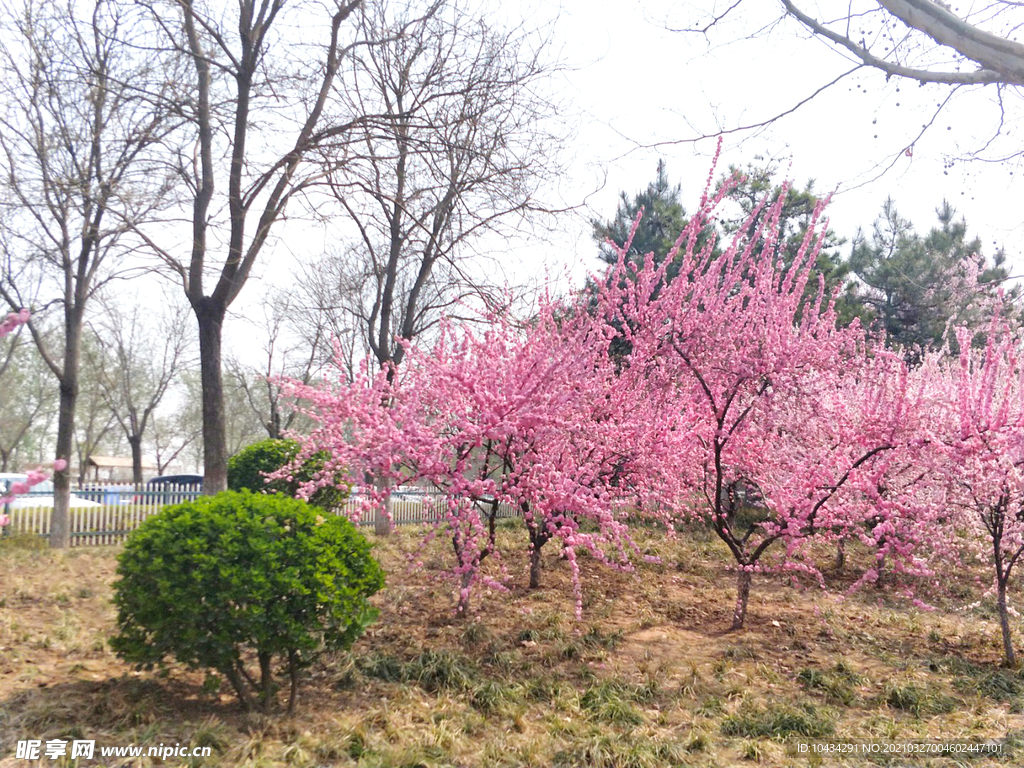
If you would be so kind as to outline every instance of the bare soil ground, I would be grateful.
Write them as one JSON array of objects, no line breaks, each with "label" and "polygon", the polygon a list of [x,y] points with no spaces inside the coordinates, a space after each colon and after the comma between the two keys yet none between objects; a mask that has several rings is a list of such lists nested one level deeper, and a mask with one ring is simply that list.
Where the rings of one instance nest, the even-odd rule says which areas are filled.
[{"label": "bare soil ground", "polygon": [[[216,680],[173,664],[152,672],[134,670],[111,653],[106,640],[116,629],[111,597],[118,547],[52,552],[27,539],[0,545],[0,767],[30,766],[14,756],[17,740],[95,739],[98,746],[208,745],[213,755],[205,758],[98,758],[81,765],[346,766],[591,766],[641,768],[680,765],[1024,765],[1024,677],[1000,667],[999,629],[985,600],[968,610],[975,587],[965,585],[962,600],[925,612],[874,588],[845,597],[843,589],[858,569],[856,552],[842,574],[829,574],[829,591],[770,576],[755,577],[746,629],[728,633],[736,583],[717,542],[698,532],[668,542],[653,532],[643,543],[663,559],[630,572],[612,571],[583,556],[584,616],[575,620],[567,563],[548,552],[542,589],[525,590],[526,574],[512,571],[510,593],[476,593],[470,616],[455,618],[450,587],[429,571],[409,571],[406,564],[418,543],[417,530],[405,528],[377,544],[376,553],[388,573],[388,586],[375,598],[382,615],[350,652],[323,659],[305,678],[296,715],[254,715],[241,711],[227,686],[215,690]],[[822,758],[796,753],[797,743],[817,738],[881,742],[1002,740],[1002,756]],[[439,548],[427,552],[428,564],[441,564],[448,553]],[[522,538],[520,530],[509,527],[502,536]],[[73,765],[44,758],[37,765]]]}]

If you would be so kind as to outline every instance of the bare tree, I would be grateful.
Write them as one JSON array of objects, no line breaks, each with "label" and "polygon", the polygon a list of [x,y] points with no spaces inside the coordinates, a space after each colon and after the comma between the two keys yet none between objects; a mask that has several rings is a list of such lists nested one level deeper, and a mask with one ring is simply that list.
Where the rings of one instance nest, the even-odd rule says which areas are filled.
[{"label": "bare tree", "polygon": [[154,415],[149,431],[148,445],[152,451],[156,463],[158,475],[168,474],[168,469],[183,457],[188,455],[188,450],[201,441],[202,428],[201,413],[197,413],[195,419],[191,419],[185,414],[178,410],[172,413],[159,412]]},{"label": "bare tree", "polygon": [[175,465],[183,466],[190,470],[199,470],[202,465],[202,418],[201,389],[196,361],[181,370],[178,377],[172,382],[169,393],[153,415],[146,443],[156,462],[158,475],[168,474],[168,470]]},{"label": "bare tree", "polygon": [[[900,154],[907,154],[958,94],[974,88],[990,89],[999,114],[986,139],[965,154],[964,159],[1004,160],[1022,153],[1018,145],[1008,152],[997,148],[998,142],[1017,118],[1013,108],[1024,82],[1024,45],[1016,40],[1024,20],[1024,4],[1013,0],[994,0],[957,6],[935,0],[858,0],[850,2],[835,0],[777,0],[778,15],[775,22],[760,24],[755,35],[774,29],[781,22],[790,21],[826,44],[849,62],[851,67],[831,82],[821,83],[802,100],[749,125],[730,127],[727,132],[759,128],[792,112],[844,78],[863,70],[876,70],[891,79],[948,86],[946,94],[935,103],[934,110],[915,135],[910,137]],[[742,0],[712,0],[702,3],[695,20],[675,30],[709,37],[715,29],[751,11],[763,12],[764,5]]]},{"label": "bare tree", "polygon": [[162,302],[165,309],[161,316],[151,320],[152,314],[136,296],[129,310],[123,309],[124,297],[104,301],[104,313],[92,326],[102,363],[97,372],[97,384],[106,405],[123,432],[132,453],[133,481],[138,486],[143,482],[142,458],[144,437],[154,413],[167,394],[172,382],[189,363],[191,344],[186,307],[175,307],[171,301]]},{"label": "bare tree", "polygon": [[[405,353],[401,340],[414,340],[466,301],[492,301],[499,295],[481,264],[480,241],[485,234],[502,234],[546,208],[538,199],[538,189],[553,174],[558,138],[552,127],[557,106],[544,96],[547,81],[557,66],[548,55],[547,29],[499,29],[454,0],[416,22],[406,10],[394,14],[382,3],[361,16],[361,36],[384,42],[358,51],[339,80],[339,97],[352,113],[379,116],[367,122],[343,169],[330,177],[335,194],[359,235],[325,260],[306,281],[306,299],[315,316],[313,327],[349,327],[337,343],[350,369],[360,359],[371,359],[393,376]],[[374,530],[383,536],[390,529],[386,518],[379,514]]]},{"label": "bare tree", "polygon": [[40,454],[42,445],[49,442],[49,433],[56,410],[56,394],[50,384],[50,373],[35,349],[26,329],[22,326],[12,334],[0,341],[0,471],[11,471],[31,460],[26,455],[32,452]]},{"label": "bare tree", "polygon": [[198,321],[201,360],[205,493],[215,493],[226,488],[227,442],[222,364],[222,329],[228,308],[240,293],[291,201],[308,193],[323,177],[326,167],[343,161],[351,131],[366,118],[339,110],[332,94],[339,68],[352,51],[371,42],[358,34],[358,24],[348,23],[362,14],[362,0],[329,0],[324,4],[282,0],[242,0],[230,6],[199,0],[173,0],[159,3],[142,1],[163,29],[165,42],[189,64],[189,96],[181,102],[192,152],[170,157],[191,202],[186,253],[179,254],[158,244],[164,240],[154,230],[144,237],[176,274]]},{"label": "bare tree", "polygon": [[117,429],[117,420],[106,398],[101,381],[109,364],[95,334],[87,324],[81,340],[81,360],[79,372],[79,392],[76,405],[74,440],[75,461],[74,466],[77,470],[77,482],[80,488],[87,479],[90,457],[99,455],[106,456],[117,456],[124,447]]},{"label": "bare tree", "polygon": [[821,21],[789,0],[780,0],[785,11],[812,32],[865,65],[881,70],[885,75],[912,79],[921,83],[939,83],[949,85],[967,85],[1024,86],[1024,45],[1009,37],[1018,32],[1024,19],[1021,2],[998,0],[966,6],[964,17],[956,15],[951,5],[933,0],[878,0],[872,3],[862,3],[863,9],[853,13],[848,3],[841,4],[845,11]]},{"label": "bare tree", "polygon": [[[57,0],[24,0],[2,12],[6,46],[0,54],[4,109],[0,111],[0,160],[2,171],[4,228],[0,232],[0,296],[12,309],[30,305],[35,313],[29,327],[40,354],[60,385],[56,457],[68,461],[68,468],[54,473],[55,498],[50,545],[58,548],[69,546],[68,512],[82,336],[87,308],[97,290],[126,271],[133,244],[125,235],[159,208],[167,198],[166,178],[152,165],[151,148],[173,128],[173,116],[163,108],[166,92],[175,80],[172,66],[158,53],[142,47],[125,48],[124,38],[139,34],[141,25],[135,8],[106,0],[61,3]],[[50,308],[62,314],[62,332],[50,340],[39,328]],[[140,83],[162,83],[143,93]]]},{"label": "bare tree", "polygon": [[309,340],[291,332],[292,319],[296,313],[295,300],[289,291],[278,289],[270,292],[262,303],[262,322],[250,321],[264,337],[261,366],[250,365],[236,358],[227,358],[226,369],[243,392],[245,401],[254,414],[262,423],[271,439],[282,439],[289,430],[300,428],[305,423],[300,411],[293,407],[281,390],[281,381],[285,378],[309,383],[318,368],[322,345],[320,337]]},{"label": "bare tree", "polygon": [[397,340],[415,338],[466,298],[494,295],[476,248],[484,234],[503,234],[545,207],[538,198],[539,187],[554,174],[559,139],[552,122],[559,108],[543,94],[557,66],[548,55],[548,29],[497,28],[454,0],[415,24],[404,13],[393,17],[382,4],[361,17],[363,37],[388,41],[358,52],[339,84],[352,112],[381,117],[368,123],[342,172],[331,179],[336,194],[355,226],[359,237],[335,257],[336,267],[319,270],[334,279],[334,307],[345,310],[379,366],[400,365],[405,350]]}]

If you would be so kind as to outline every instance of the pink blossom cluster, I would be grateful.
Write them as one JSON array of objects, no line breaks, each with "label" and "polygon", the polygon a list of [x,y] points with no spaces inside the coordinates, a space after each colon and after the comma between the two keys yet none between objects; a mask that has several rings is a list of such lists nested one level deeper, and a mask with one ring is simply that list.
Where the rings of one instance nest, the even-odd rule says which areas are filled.
[{"label": "pink blossom cluster", "polygon": [[23,308],[19,312],[7,314],[0,322],[0,338],[7,335],[19,326],[27,322],[30,316],[29,310]]},{"label": "pink blossom cluster", "polygon": [[[297,461],[321,450],[332,456],[306,493],[344,473],[368,489],[359,515],[387,509],[387,488],[405,483],[437,488],[436,526],[428,536],[451,542],[457,609],[465,612],[475,585],[505,588],[508,561],[526,563],[532,587],[540,583],[542,549],[552,540],[568,565],[581,612],[580,552],[609,567],[629,569],[640,551],[630,535],[630,521],[640,516],[660,523],[669,536],[684,522],[702,521],[721,540],[734,560],[739,585],[732,626],[742,627],[753,574],[777,569],[824,581],[807,544],[860,540],[875,556],[855,586],[900,577],[934,578],[935,553],[948,553],[965,525],[990,540],[999,531],[996,559],[1006,573],[1024,552],[1024,391],[1016,341],[994,327],[983,352],[961,331],[960,355],[931,356],[917,369],[869,339],[858,323],[840,328],[833,303],[813,269],[826,225],[819,209],[795,258],[786,258],[777,236],[784,199],[766,200],[728,243],[705,237],[730,189],[726,184],[712,195],[710,177],[699,207],[669,255],[634,262],[623,243],[617,264],[591,281],[592,289],[567,301],[544,298],[535,317],[521,324],[498,312],[468,323],[445,322],[432,346],[409,346],[401,369],[365,370],[354,380],[319,386],[291,385],[291,394],[305,402],[317,425]],[[503,553],[495,530],[498,504],[512,504],[522,513],[525,542]],[[1006,513],[994,524],[993,509]]]},{"label": "pink blossom cluster", "polygon": [[1014,570],[1024,555],[1024,365],[1021,358],[1021,341],[1017,334],[1001,320],[1002,310],[996,306],[984,346],[972,346],[973,334],[964,328],[954,330],[959,354],[931,354],[917,373],[930,398],[922,433],[927,444],[927,464],[935,493],[943,494],[941,525],[936,527],[942,546],[932,546],[931,553],[948,567],[959,559],[987,564],[991,578],[989,593],[995,596],[1000,621],[1006,662],[1013,665],[1015,656],[1011,638],[1009,592]]},{"label": "pink blossom cluster", "polygon": [[427,350],[410,348],[401,371],[365,374],[336,388],[292,386],[292,394],[308,402],[319,423],[299,458],[325,448],[331,456],[320,477],[306,491],[330,479],[332,472],[346,471],[356,478],[370,476],[379,481],[357,514],[388,509],[382,486],[413,483],[436,488],[442,497],[433,507],[439,521],[433,536],[444,535],[452,545],[460,611],[467,607],[471,588],[479,582],[500,587],[501,583],[485,576],[481,566],[487,558],[502,561],[496,534],[498,504],[512,505],[521,511],[529,536],[528,550],[536,569],[544,544],[555,540],[569,562],[579,604],[581,598],[576,550],[582,547],[600,562],[627,569],[634,548],[620,511],[654,495],[650,479],[671,469],[670,456],[664,455],[674,440],[665,424],[652,417],[656,406],[637,401],[643,396],[617,375],[608,347],[613,337],[599,318],[548,301],[536,318],[521,327],[505,316],[487,316],[476,326],[443,325],[437,342]]}]

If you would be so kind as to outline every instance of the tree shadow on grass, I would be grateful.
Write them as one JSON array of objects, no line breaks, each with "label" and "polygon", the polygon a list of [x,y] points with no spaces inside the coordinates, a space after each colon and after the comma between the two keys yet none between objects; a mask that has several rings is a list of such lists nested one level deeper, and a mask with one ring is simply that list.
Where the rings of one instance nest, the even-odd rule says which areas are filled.
[{"label": "tree shadow on grass", "polygon": [[25,739],[94,739],[98,744],[121,744],[151,742],[189,742],[188,736],[205,721],[215,718],[222,721],[237,718],[242,712],[235,702],[204,692],[201,686],[172,678],[161,680],[140,676],[124,675],[118,678],[96,681],[79,680],[21,690],[0,701],[0,754],[14,750],[17,741]]}]

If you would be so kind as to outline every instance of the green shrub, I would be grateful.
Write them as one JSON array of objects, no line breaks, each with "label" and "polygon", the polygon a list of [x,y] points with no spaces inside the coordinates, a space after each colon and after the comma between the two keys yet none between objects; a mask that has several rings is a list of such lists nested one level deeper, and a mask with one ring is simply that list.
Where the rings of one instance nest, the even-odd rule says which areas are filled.
[{"label": "green shrub", "polygon": [[281,666],[290,680],[289,710],[293,709],[299,672],[325,650],[348,649],[378,613],[366,599],[383,586],[383,572],[370,554],[370,545],[344,517],[324,516],[304,502],[279,496],[230,491],[165,508],[145,521],[129,539],[120,557],[114,598],[120,632],[110,642],[117,655],[147,669],[170,656],[191,667],[217,670],[230,682],[245,707],[269,709],[275,697],[274,666]]},{"label": "green shrub", "polygon": [[[316,453],[292,474],[293,480],[278,480],[268,483],[265,476],[293,462],[300,449],[298,441],[286,439],[267,439],[247,446],[228,460],[228,489],[237,491],[249,490],[255,493],[276,492],[294,498],[302,485],[315,477],[324,467],[328,455],[324,452]],[[335,478],[340,487],[327,487],[317,490],[308,501],[312,505],[330,510],[340,506],[348,496],[348,487],[344,485],[344,477],[340,474]]]}]

